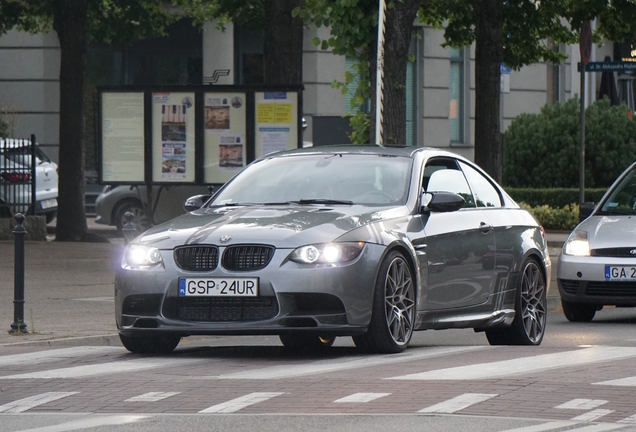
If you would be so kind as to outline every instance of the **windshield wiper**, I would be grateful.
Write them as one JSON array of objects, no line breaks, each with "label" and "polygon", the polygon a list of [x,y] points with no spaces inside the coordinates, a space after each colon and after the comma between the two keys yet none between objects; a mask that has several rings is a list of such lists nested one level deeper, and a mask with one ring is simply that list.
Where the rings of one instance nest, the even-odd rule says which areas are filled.
[{"label": "windshield wiper", "polygon": [[300,204],[317,204],[336,205],[340,204],[341,205],[354,205],[354,202],[350,201],[343,200],[325,199],[302,199],[297,201],[291,201],[291,203]]}]

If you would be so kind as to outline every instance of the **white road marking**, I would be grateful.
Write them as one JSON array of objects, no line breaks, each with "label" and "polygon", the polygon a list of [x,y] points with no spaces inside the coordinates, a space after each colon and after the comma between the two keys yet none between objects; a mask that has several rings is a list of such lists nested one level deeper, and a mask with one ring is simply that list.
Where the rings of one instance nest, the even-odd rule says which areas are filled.
[{"label": "white road marking", "polygon": [[27,411],[32,408],[54,401],[79,393],[80,392],[48,392],[45,393],[25,398],[8,403],[0,406],[0,413],[21,413]]},{"label": "white road marking", "polygon": [[634,414],[634,415],[618,421],[618,423],[629,424],[636,424],[636,414]]},{"label": "white road marking", "polygon": [[577,399],[575,399],[568,402],[562,404],[555,407],[557,409],[564,409],[587,410],[591,410],[607,403],[609,401],[603,400]]},{"label": "white road marking", "polygon": [[357,393],[349,396],[344,397],[334,401],[334,403],[366,403],[389,395],[392,393]]},{"label": "white road marking", "polygon": [[497,396],[499,394],[488,394],[466,393],[456,397],[423,409],[417,412],[424,413],[454,413]]},{"label": "white road marking", "polygon": [[198,412],[207,414],[212,413],[233,413],[247,407],[270,399],[285,393],[267,392],[256,392],[219,404],[210,407]]},{"label": "white road marking", "polygon": [[596,409],[580,415],[573,418],[570,420],[577,421],[594,421],[604,416],[614,412],[614,410],[600,409]]},{"label": "white road marking", "polygon": [[77,301],[90,301],[109,302],[114,302],[114,297],[110,296],[104,297],[96,297],[76,298],[70,300]]},{"label": "white road marking", "polygon": [[146,370],[150,369],[167,367],[177,365],[184,365],[203,362],[205,360],[197,359],[171,358],[141,358],[133,360],[119,361],[108,363],[86,365],[28,373],[4,376],[0,377],[0,379],[29,379],[40,378],[44,379],[67,378],[82,378],[92,376]]},{"label": "white road marking", "polygon": [[602,382],[592,383],[594,385],[600,385],[621,386],[636,386],[636,377],[628,377],[624,378],[612,380]]},{"label": "white road marking", "polygon": [[154,402],[165,399],[172,396],[180,394],[180,392],[150,392],[141,395],[130,398],[125,400],[125,402]]},{"label": "white road marking", "polygon": [[636,348],[628,347],[607,347],[596,346],[594,347],[557,353],[534,356],[488,363],[474,364],[458,367],[436,370],[389,378],[386,379],[415,380],[468,380],[489,379],[533,373],[579,365],[636,357]]},{"label": "white road marking", "polygon": [[297,365],[285,365],[227,374],[217,376],[203,377],[211,379],[253,379],[258,380],[279,379],[324,373],[397,363],[468,352],[484,349],[493,349],[487,346],[474,346],[470,347],[434,347],[418,349],[409,349],[405,353],[371,356],[358,356],[350,358],[338,358]]},{"label": "white road marking", "polygon": [[619,429],[623,429],[625,426],[620,425],[605,423],[599,423],[601,424],[596,424],[574,429],[568,429],[567,432],[601,432]]},{"label": "white road marking", "polygon": [[148,416],[136,415],[115,415],[111,416],[105,416],[93,417],[71,421],[56,425],[29,429],[18,431],[19,432],[63,432],[70,431],[114,425],[121,425],[138,421],[149,417]]},{"label": "white road marking", "polygon": [[118,352],[121,353],[127,352],[122,347],[102,346],[86,346],[82,347],[75,347],[38,351],[29,353],[6,355],[0,356],[0,366],[16,366],[31,365],[85,356],[110,354]]},{"label": "white road marking", "polygon": [[554,430],[578,424],[576,422],[568,421],[554,421],[551,422],[530,426],[506,430],[500,432],[541,432]]}]

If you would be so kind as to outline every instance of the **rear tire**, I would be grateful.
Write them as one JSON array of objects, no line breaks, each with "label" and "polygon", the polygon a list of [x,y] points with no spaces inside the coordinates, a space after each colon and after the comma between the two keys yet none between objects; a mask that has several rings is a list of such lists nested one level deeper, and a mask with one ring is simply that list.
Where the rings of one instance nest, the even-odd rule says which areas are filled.
[{"label": "rear tire", "polygon": [[124,347],[132,353],[147,354],[166,354],[172,352],[180,342],[181,336],[154,336],[132,337],[120,334],[119,337]]},{"label": "rear tire", "polygon": [[485,332],[490,345],[540,345],[544,336],[547,319],[546,296],[546,287],[545,278],[541,269],[534,259],[529,259],[523,265],[518,289],[516,294],[515,309],[515,317],[511,327],[487,329]]},{"label": "rear tire", "polygon": [[279,337],[284,347],[290,350],[301,352],[317,352],[329,349],[335,341],[336,337],[334,336],[320,336],[312,334],[281,334]]},{"label": "rear tire", "polygon": [[404,351],[408,346],[412,336],[415,317],[415,291],[411,267],[400,252],[392,251],[386,257],[382,263],[377,277],[372,312],[372,317],[366,334],[352,337],[359,351],[369,353],[398,353]]},{"label": "rear tire", "polygon": [[598,309],[596,305],[583,304],[564,301],[561,301],[564,315],[571,322],[590,322],[594,317],[597,310]]}]

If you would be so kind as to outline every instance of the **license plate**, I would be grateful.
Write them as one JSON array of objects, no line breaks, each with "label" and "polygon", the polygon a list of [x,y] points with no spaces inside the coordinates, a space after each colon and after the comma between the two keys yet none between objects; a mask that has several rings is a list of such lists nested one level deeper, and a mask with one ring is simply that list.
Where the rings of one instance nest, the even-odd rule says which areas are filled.
[{"label": "license plate", "polygon": [[49,199],[41,201],[41,207],[42,209],[46,209],[57,206],[57,199]]},{"label": "license plate", "polygon": [[636,266],[610,266],[606,265],[605,268],[605,279],[609,281],[636,281]]},{"label": "license plate", "polygon": [[179,297],[192,296],[203,296],[207,297],[211,296],[220,297],[258,297],[258,278],[179,278]]}]

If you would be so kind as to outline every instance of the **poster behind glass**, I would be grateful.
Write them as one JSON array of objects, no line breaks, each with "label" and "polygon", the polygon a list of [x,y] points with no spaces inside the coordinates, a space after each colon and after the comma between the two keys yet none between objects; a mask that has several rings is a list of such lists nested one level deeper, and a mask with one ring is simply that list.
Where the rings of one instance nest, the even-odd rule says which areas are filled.
[{"label": "poster behind glass", "polygon": [[255,152],[257,158],[272,152],[296,148],[298,147],[298,92],[274,91],[269,92],[255,92],[256,113],[255,144],[256,145]]},{"label": "poster behind glass", "polygon": [[190,183],[195,181],[195,120],[194,93],[182,92],[157,92],[152,94],[153,162],[153,182],[186,182]]},{"label": "poster behind glass", "polygon": [[204,93],[204,183],[225,183],[246,165],[246,98],[245,93],[222,92],[224,93]]}]

